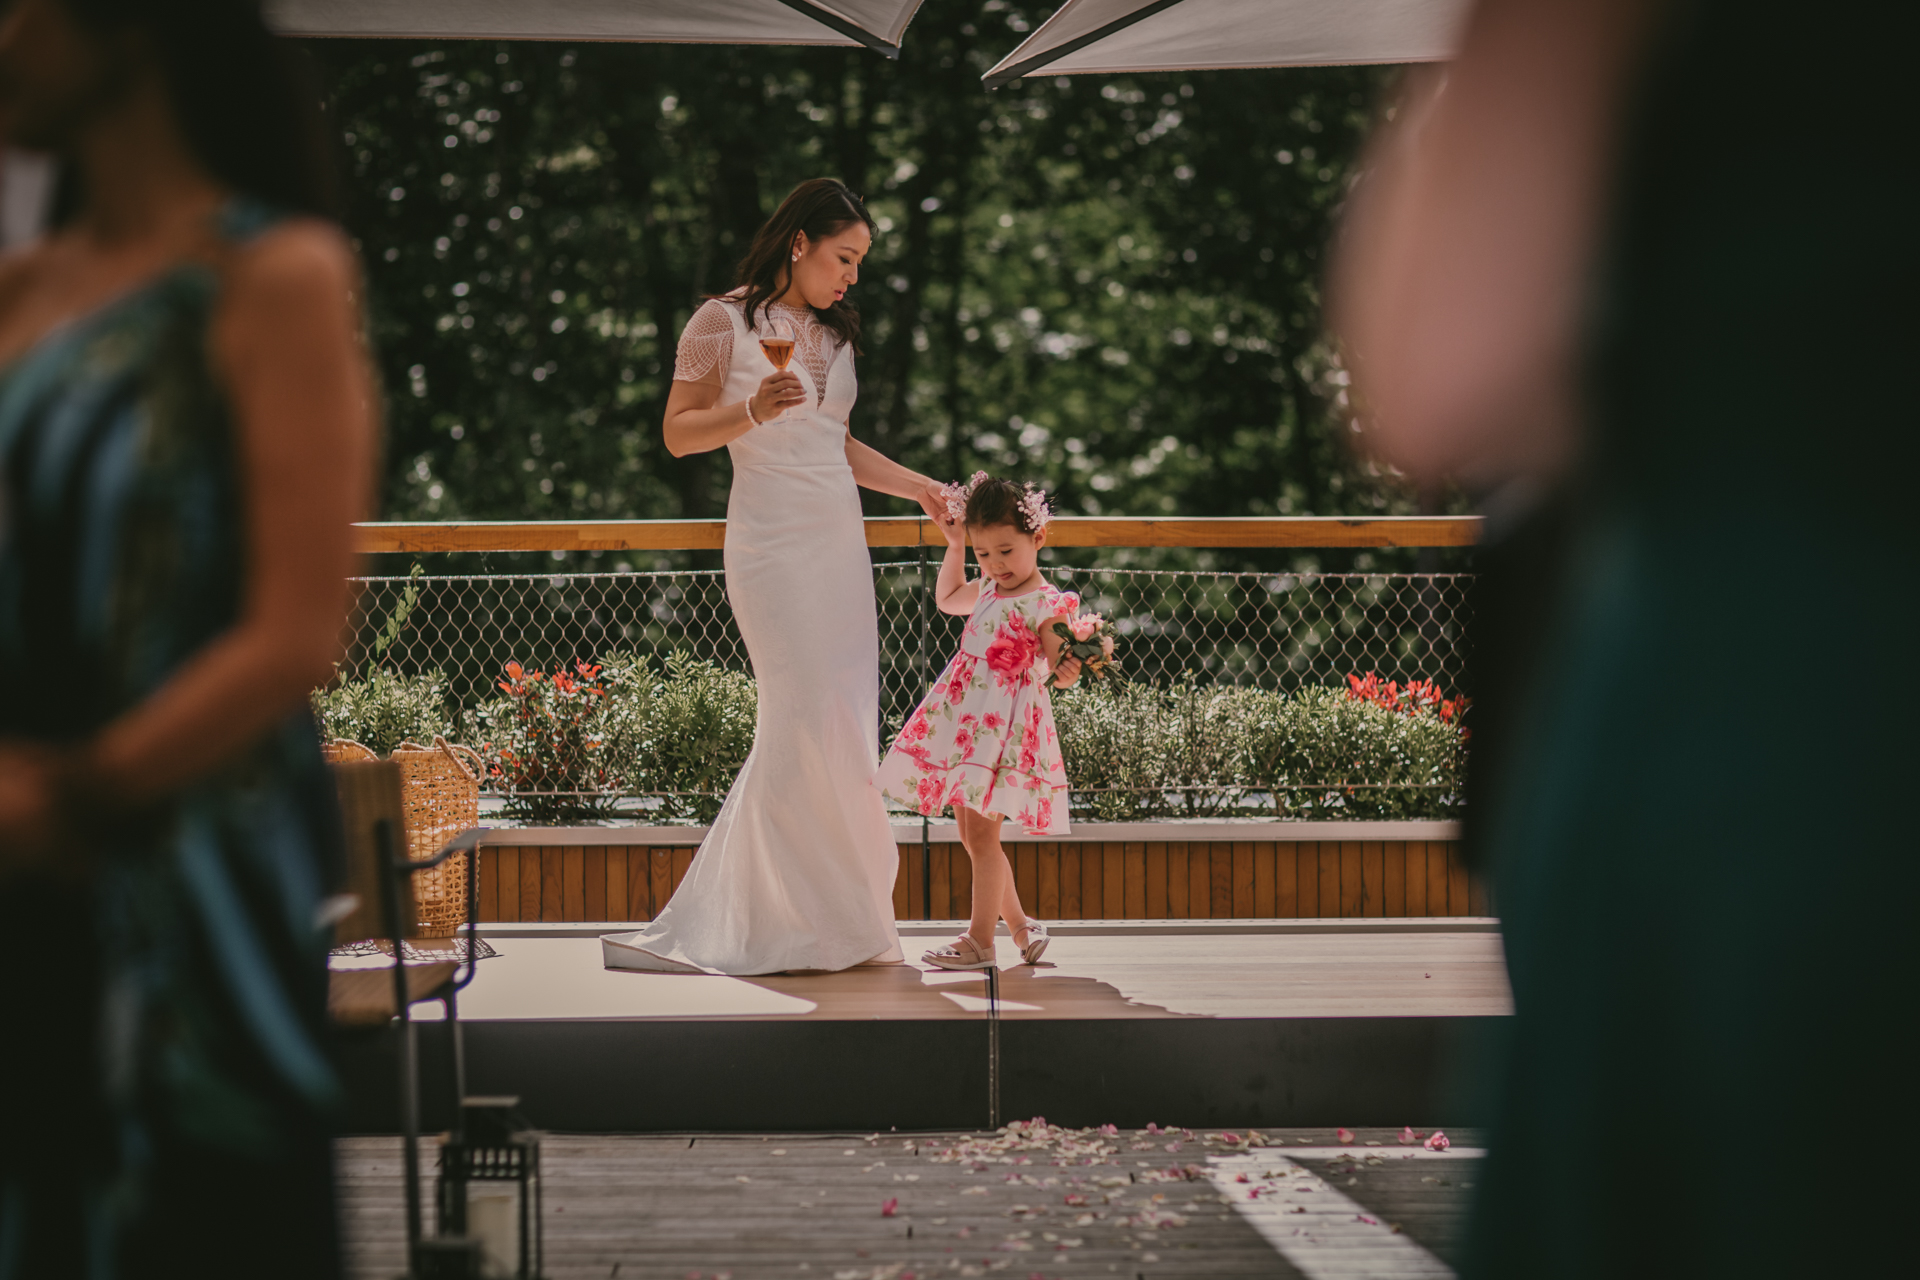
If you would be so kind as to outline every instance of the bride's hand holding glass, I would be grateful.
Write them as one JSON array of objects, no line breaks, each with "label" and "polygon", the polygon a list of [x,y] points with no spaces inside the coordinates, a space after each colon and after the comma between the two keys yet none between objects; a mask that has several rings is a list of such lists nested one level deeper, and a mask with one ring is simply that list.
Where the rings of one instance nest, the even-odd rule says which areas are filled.
[{"label": "bride's hand holding glass", "polygon": [[797,374],[791,371],[777,371],[763,379],[758,389],[748,402],[754,420],[762,426],[777,419],[787,410],[800,404],[805,398],[801,382]]}]

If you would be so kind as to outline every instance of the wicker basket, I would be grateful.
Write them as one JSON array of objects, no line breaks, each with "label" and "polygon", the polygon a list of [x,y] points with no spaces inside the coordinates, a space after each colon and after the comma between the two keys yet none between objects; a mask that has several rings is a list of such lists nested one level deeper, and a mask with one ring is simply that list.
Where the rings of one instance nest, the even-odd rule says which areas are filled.
[{"label": "wicker basket", "polygon": [[[402,766],[409,857],[417,861],[429,859],[457,835],[478,825],[480,777],[485,769],[476,753],[437,736],[430,747],[403,741],[389,757]],[[465,918],[469,855],[459,853],[439,866],[414,877],[421,937],[452,937]]]},{"label": "wicker basket", "polygon": [[[483,767],[476,752],[437,736],[430,747],[403,741],[389,757],[400,764],[403,781],[408,856],[415,861],[427,860],[460,833],[478,825],[479,787]],[[458,854],[437,867],[414,876],[419,937],[452,937],[464,920],[469,867],[467,854]],[[332,740],[323,747],[329,762],[374,759],[378,756],[363,745],[347,740]]]}]

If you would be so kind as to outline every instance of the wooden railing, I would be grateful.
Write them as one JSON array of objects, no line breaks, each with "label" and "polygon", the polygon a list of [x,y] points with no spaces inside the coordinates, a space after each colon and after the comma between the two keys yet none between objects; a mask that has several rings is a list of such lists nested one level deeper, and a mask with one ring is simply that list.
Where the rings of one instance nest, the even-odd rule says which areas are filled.
[{"label": "wooden railing", "polygon": [[[1328,548],[1463,547],[1478,541],[1479,517],[1417,516],[1413,517],[1334,517],[1186,518],[1058,517],[1049,527],[1049,542],[1056,547]],[[355,526],[361,553],[668,550],[718,549],[724,546],[725,520],[467,522],[370,522]],[[869,547],[943,546],[944,538],[926,517],[868,517],[865,522]]]}]

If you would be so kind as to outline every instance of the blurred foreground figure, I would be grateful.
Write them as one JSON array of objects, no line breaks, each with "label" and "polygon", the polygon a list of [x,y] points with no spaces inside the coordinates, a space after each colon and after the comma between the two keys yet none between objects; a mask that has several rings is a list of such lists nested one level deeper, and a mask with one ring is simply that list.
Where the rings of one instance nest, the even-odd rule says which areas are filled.
[{"label": "blurred foreground figure", "polygon": [[[1916,180],[1906,87],[1915,25],[1912,7],[1846,0],[1816,9],[1782,3],[1487,0],[1451,69],[1414,82],[1358,193],[1335,277],[1336,315],[1379,452],[1427,483],[1449,476],[1492,496],[1495,512],[1535,504],[1493,563],[1531,565],[1537,577],[1500,579],[1481,650],[1532,660],[1505,674],[1493,772],[1474,816],[1480,852],[1493,863],[1518,1011],[1484,1086],[1494,1127],[1467,1272],[1473,1277],[1890,1275],[1913,1175],[1902,1158],[1863,1162],[1842,1207],[1821,1205],[1813,1170],[1906,1110],[1913,1071],[1897,1031],[1912,1010],[1915,739],[1900,695],[1920,622],[1907,547],[1915,457]],[[1541,526],[1564,530],[1564,551],[1536,553]],[[1537,645],[1513,640],[1544,609]]]},{"label": "blurred foreground figure", "polygon": [[326,204],[304,92],[247,0],[19,0],[0,11],[0,130],[9,144],[56,154],[63,171],[54,232],[0,263],[0,666],[9,682],[0,704],[0,1036],[0,1277],[331,1277],[339,1274],[327,1119],[339,1089],[327,1049],[325,931],[318,915],[337,851],[337,820],[304,695],[327,677],[345,615],[351,531],[366,496],[372,433],[351,255],[336,227],[313,216]]}]

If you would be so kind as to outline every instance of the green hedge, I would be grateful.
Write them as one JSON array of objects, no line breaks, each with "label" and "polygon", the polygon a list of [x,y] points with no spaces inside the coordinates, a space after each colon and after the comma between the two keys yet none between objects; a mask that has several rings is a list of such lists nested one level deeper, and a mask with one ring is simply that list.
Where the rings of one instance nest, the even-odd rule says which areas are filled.
[{"label": "green hedge", "polygon": [[1459,813],[1465,765],[1465,735],[1428,709],[1407,715],[1352,696],[1345,689],[1309,688],[1290,695],[1267,690],[1187,684],[1168,689],[1136,684],[1105,684],[1059,692],[1053,702],[1076,814],[1110,822],[1242,814],[1321,819],[1443,818]]},{"label": "green hedge", "polygon": [[[1077,818],[1112,821],[1235,815],[1328,819],[1445,818],[1460,812],[1467,736],[1430,709],[1393,710],[1335,688],[1310,688],[1292,694],[1189,682],[1172,688],[1110,682],[1058,692],[1053,702]],[[632,654],[614,653],[591,676],[511,681],[519,688],[463,715],[457,737],[479,749],[517,817],[544,822],[606,818],[621,795],[658,795],[658,818],[709,823],[752,745],[758,697],[752,678],[676,652],[658,673]],[[456,736],[438,676],[399,677],[377,670],[364,680],[343,682],[313,695],[316,714],[327,735],[353,738],[384,753],[406,738],[429,742],[435,733]]]}]

